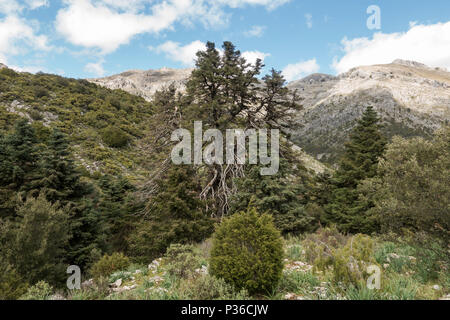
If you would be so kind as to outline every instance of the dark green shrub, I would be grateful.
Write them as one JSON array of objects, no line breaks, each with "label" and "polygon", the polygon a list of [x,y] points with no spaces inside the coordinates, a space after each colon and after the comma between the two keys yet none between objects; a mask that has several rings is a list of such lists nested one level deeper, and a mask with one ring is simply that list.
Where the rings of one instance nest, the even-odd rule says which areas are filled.
[{"label": "dark green shrub", "polygon": [[70,81],[66,78],[59,76],[55,76],[55,80],[58,85],[62,87],[68,87],[70,85]]},{"label": "dark green shrub", "polygon": [[373,216],[380,222],[382,233],[392,232],[400,234],[408,230],[413,234],[424,232],[438,239],[450,242],[450,217],[449,213],[450,201],[450,186],[449,182],[450,158],[450,126],[436,131],[433,141],[429,141],[422,138],[415,138],[408,140],[396,136],[388,146],[384,156],[384,160],[380,162],[379,167],[381,178],[373,181],[366,181],[367,191],[374,199],[375,207],[367,213]]},{"label": "dark green shrub", "polygon": [[128,267],[130,263],[129,259],[124,254],[120,253],[114,253],[111,255],[105,255],[91,267],[90,272],[93,277],[97,279],[104,277],[108,277],[110,275],[114,272],[124,269]]},{"label": "dark green shrub", "polygon": [[114,107],[115,109],[120,110],[121,110],[122,106],[121,101],[120,102],[119,98],[115,97],[111,97],[109,100],[110,105]]},{"label": "dark green shrub", "polygon": [[37,198],[28,197],[25,201],[18,201],[18,205],[16,211],[16,218],[14,221],[10,220],[0,221],[0,244],[4,244],[0,248],[0,258],[12,265],[23,280],[31,284],[44,280],[53,285],[59,285],[65,281],[65,272],[67,267],[63,261],[67,255],[66,247],[68,243],[70,226],[68,221],[69,215],[67,208],[60,208],[59,202],[53,204],[46,199],[42,192]]},{"label": "dark green shrub", "polygon": [[47,89],[41,86],[38,86],[34,88],[34,94],[36,98],[41,98],[49,95],[49,93]]},{"label": "dark green shrub", "polygon": [[11,266],[6,264],[4,260],[0,265],[0,300],[13,300],[17,299],[24,294],[27,290],[27,285],[22,278]]},{"label": "dark green shrub", "polygon": [[272,290],[277,284],[281,276],[283,265],[282,261],[283,255],[282,240],[279,231],[275,228],[272,217],[265,214],[259,215],[253,207],[246,212],[239,212],[224,220],[215,233],[213,241],[213,247],[211,252],[210,265],[210,270],[211,274],[224,280],[239,289],[245,288],[251,293],[266,293]]},{"label": "dark green shrub", "polygon": [[195,170],[189,165],[183,166],[173,166],[169,168],[165,177],[157,180],[157,184],[159,191],[149,202],[147,211],[146,220],[138,222],[136,229],[130,235],[129,239],[130,253],[136,261],[145,263],[161,256],[172,243],[187,244],[201,242],[212,234],[214,228],[213,221],[208,213],[204,212],[205,204],[197,197],[201,190],[198,179],[195,175]]},{"label": "dark green shrub", "polygon": [[130,138],[129,137],[124,131],[116,127],[109,126],[103,130],[102,130],[101,134],[103,142],[109,146],[115,148],[120,148],[126,146],[128,143]]},{"label": "dark green shrub", "polygon": [[30,117],[35,121],[38,121],[43,119],[43,117],[41,113],[40,114],[39,110],[33,109],[34,110],[30,110],[29,113]]}]

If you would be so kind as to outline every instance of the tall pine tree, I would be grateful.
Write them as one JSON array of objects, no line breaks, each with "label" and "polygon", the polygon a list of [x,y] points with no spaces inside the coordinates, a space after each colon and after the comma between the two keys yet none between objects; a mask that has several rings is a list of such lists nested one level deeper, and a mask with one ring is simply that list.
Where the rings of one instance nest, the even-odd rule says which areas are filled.
[{"label": "tall pine tree", "polygon": [[372,221],[366,214],[367,211],[373,204],[367,202],[360,199],[357,189],[358,183],[365,179],[374,177],[377,173],[377,164],[385,149],[386,144],[386,140],[380,130],[379,118],[373,108],[369,106],[365,111],[350,136],[350,141],[345,144],[345,151],[338,168],[332,180],[333,188],[330,201],[326,207],[327,217],[327,222],[332,223],[336,223],[342,231],[354,233],[358,232],[369,233],[375,231],[376,227],[373,225]]},{"label": "tall pine tree", "polygon": [[53,202],[58,201],[65,205],[67,203],[78,199],[92,191],[88,184],[82,182],[80,173],[76,168],[71,154],[69,148],[69,143],[65,134],[58,129],[54,129],[49,139],[47,148],[41,157],[40,165],[41,167],[41,179],[35,184],[38,188],[43,190],[48,200]]},{"label": "tall pine tree", "polygon": [[[262,61],[258,59],[254,64],[248,63],[239,50],[230,42],[223,42],[222,53],[217,50],[214,43],[208,42],[205,50],[197,53],[196,69],[192,73],[187,85],[187,105],[182,124],[184,128],[192,127],[194,121],[202,120],[204,129],[217,129],[224,133],[226,129],[239,128],[243,129],[266,128],[278,128],[288,125],[291,113],[286,111],[299,107],[295,102],[295,98],[289,97],[290,92],[285,86],[285,81],[280,72],[273,70],[260,81],[257,77],[263,67]],[[221,217],[229,211],[229,200],[236,189],[234,185],[234,178],[238,178],[243,176],[244,169],[242,165],[234,164],[229,166],[217,164],[213,164],[199,169],[205,177],[206,182],[201,193],[201,199],[206,200],[214,207],[214,213],[217,217]]]},{"label": "tall pine tree", "polygon": [[40,191],[34,187],[40,176],[39,155],[43,148],[39,145],[33,128],[29,125],[27,120],[23,119],[16,123],[12,132],[0,138],[0,217],[9,217],[14,215],[14,209],[17,204],[17,192],[25,199],[29,195],[37,195]]}]

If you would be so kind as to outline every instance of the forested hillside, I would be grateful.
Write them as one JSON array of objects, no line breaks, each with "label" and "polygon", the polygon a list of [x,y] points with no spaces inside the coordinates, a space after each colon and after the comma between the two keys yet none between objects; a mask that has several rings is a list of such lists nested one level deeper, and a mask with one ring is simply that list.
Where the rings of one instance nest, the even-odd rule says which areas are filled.
[{"label": "forested hillside", "polygon": [[[439,299],[449,294],[450,162],[450,129],[445,126],[431,133],[428,140],[420,137],[390,139],[384,134],[381,117],[372,106],[365,106],[340,147],[336,170],[311,170],[310,160],[291,143],[291,135],[302,106],[280,72],[273,69],[266,75],[261,75],[262,61],[250,65],[232,43],[226,41],[220,50],[210,41],[205,50],[197,53],[196,66],[186,83],[186,91],[181,93],[174,84],[157,91],[150,102],[121,90],[110,90],[89,82],[45,74],[18,73],[6,68],[0,69],[0,299],[208,299]],[[262,175],[260,163],[200,163],[175,165],[171,158],[171,150],[177,142],[172,139],[172,131],[182,128],[194,133],[194,121],[202,121],[204,129],[281,129],[279,169],[274,175]],[[68,265],[80,266],[82,272],[83,288],[70,290],[66,286]],[[368,266],[382,271],[381,289],[373,291],[367,288]],[[207,151],[207,142],[199,147]]]}]

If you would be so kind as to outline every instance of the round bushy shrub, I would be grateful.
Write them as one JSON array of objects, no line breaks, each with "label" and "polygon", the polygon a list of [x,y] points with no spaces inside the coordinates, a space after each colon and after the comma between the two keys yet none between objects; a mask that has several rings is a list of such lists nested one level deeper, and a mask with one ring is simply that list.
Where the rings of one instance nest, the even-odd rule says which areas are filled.
[{"label": "round bushy shrub", "polygon": [[282,260],[283,254],[282,239],[280,233],[274,225],[272,217],[266,214],[261,215],[257,213],[256,209],[252,208],[245,212],[240,212],[235,214],[228,218],[224,219],[217,229],[214,235],[210,261],[210,271],[212,275],[223,279],[238,289],[246,289],[250,294],[259,293],[266,293],[272,290],[277,284],[282,274],[283,264]]},{"label": "round bushy shrub", "polygon": [[124,147],[128,144],[129,140],[129,137],[127,133],[126,133],[122,130],[118,128],[110,126],[110,127],[105,128],[102,132],[102,138],[103,142],[107,144],[109,146],[115,148],[120,148]]},{"label": "round bushy shrub", "polygon": [[49,91],[44,87],[40,86],[36,86],[34,89],[34,94],[36,98],[40,98],[45,97],[49,95]]},{"label": "round bushy shrub", "polygon": [[128,257],[121,253],[114,253],[111,255],[104,255],[100,260],[93,264],[91,268],[90,272],[93,277],[97,279],[110,276],[113,272],[125,269],[129,266],[130,262]]}]

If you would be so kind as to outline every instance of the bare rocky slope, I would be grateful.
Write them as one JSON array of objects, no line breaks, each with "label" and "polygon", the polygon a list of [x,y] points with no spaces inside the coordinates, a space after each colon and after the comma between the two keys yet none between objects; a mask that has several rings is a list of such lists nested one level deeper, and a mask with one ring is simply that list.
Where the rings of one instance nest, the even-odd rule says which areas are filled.
[{"label": "bare rocky slope", "polygon": [[145,71],[141,70],[132,70],[108,77],[95,79],[87,79],[91,82],[112,89],[121,89],[128,92],[142,97],[148,101],[150,101],[155,92],[164,88],[173,83],[177,89],[183,91],[185,87],[185,84],[193,69],[175,69],[163,68],[158,70],[149,70]]},{"label": "bare rocky slope", "polygon": [[[385,132],[390,136],[397,134],[404,136],[428,136],[435,130],[444,124],[448,124],[450,119],[450,72],[437,68],[430,68],[425,65],[412,61],[397,60],[390,64],[357,67],[337,76],[322,74],[314,74],[288,84],[289,88],[297,91],[303,110],[298,113],[295,127],[292,131],[292,140],[307,152],[322,161],[333,163],[339,155],[350,131],[366,107],[370,105],[375,108],[383,120]],[[122,89],[150,100],[155,91],[173,83],[182,91],[192,69],[162,69],[143,71],[130,71],[100,79],[88,79],[92,82],[113,89]]]}]

